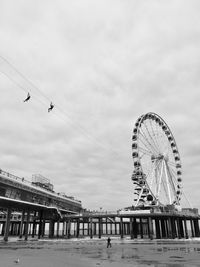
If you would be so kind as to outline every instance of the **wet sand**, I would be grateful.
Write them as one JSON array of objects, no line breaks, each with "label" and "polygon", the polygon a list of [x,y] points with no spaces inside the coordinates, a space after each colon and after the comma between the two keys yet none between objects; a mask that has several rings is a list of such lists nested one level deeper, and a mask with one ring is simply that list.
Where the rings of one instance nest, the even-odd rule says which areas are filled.
[{"label": "wet sand", "polygon": [[[65,240],[61,239],[55,240],[41,240],[17,241],[11,240],[6,243],[0,240],[0,267],[9,267],[13,266],[28,267],[92,267],[96,266],[105,267],[119,267],[123,266],[127,267],[158,266],[179,267],[186,266],[200,266],[200,239],[186,240],[167,240],[163,241],[159,240],[127,240],[129,239],[122,240],[118,238],[112,238],[112,248],[106,248],[106,239],[93,239]],[[19,263],[13,262],[19,258]]]}]

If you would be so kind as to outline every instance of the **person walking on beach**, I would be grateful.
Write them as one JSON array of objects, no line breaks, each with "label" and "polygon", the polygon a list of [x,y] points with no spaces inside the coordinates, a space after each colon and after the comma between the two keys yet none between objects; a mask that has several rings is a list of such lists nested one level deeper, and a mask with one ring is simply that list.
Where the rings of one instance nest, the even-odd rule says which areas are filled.
[{"label": "person walking on beach", "polygon": [[107,242],[107,248],[109,247],[113,247],[111,245],[111,239],[112,238],[108,237]]}]

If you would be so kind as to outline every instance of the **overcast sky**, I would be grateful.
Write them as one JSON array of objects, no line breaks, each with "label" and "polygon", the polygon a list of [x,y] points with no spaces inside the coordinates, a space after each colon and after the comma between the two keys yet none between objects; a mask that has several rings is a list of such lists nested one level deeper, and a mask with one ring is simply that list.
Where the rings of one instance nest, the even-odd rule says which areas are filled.
[{"label": "overcast sky", "polygon": [[[131,141],[133,125],[139,116],[150,111],[156,112],[166,121],[174,135],[180,152],[183,168],[183,186],[186,194],[193,206],[200,208],[199,190],[200,186],[200,63],[200,2],[196,0],[170,0],[166,1],[154,0],[78,0],[74,1],[64,0],[45,0],[41,1],[31,0],[0,0],[0,56],[7,60],[11,65],[0,59],[0,168],[19,176],[31,180],[32,174],[40,173],[51,180],[57,192],[65,192],[81,200],[84,208],[115,210],[132,204],[134,198],[131,177],[133,166],[131,154]],[[51,101],[55,104],[54,110],[48,114],[47,110]],[[29,91],[32,99],[26,103],[22,103]]]}]

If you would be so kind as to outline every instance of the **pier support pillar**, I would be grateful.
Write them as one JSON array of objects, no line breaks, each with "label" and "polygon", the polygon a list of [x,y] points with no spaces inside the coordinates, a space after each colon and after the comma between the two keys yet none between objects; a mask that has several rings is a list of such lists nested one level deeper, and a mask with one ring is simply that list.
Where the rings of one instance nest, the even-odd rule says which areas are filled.
[{"label": "pier support pillar", "polygon": [[169,219],[168,217],[167,222],[168,228],[167,226],[168,230],[168,238],[170,238],[171,240],[172,236],[172,226],[170,218]]},{"label": "pier support pillar", "polygon": [[173,239],[177,237],[176,226],[174,217],[170,217],[172,232],[172,237]]},{"label": "pier support pillar", "polygon": [[188,239],[188,235],[187,222],[185,217],[184,219],[184,224],[185,234],[185,238]]},{"label": "pier support pillar", "polygon": [[133,219],[131,216],[130,221],[130,238],[133,239],[134,238],[133,231]]},{"label": "pier support pillar", "polygon": [[137,239],[138,233],[138,227],[136,218],[133,218],[133,235],[135,239]]},{"label": "pier support pillar", "polygon": [[41,210],[39,214],[39,224],[38,235],[38,239],[40,239],[42,235],[43,223],[42,224],[43,216],[43,211]]},{"label": "pier support pillar", "polygon": [[66,226],[66,222],[64,220],[63,222],[62,233],[62,237],[66,236],[65,235]]},{"label": "pier support pillar", "polygon": [[193,221],[194,220],[190,219],[191,233],[193,238],[195,236],[194,232],[194,228]]},{"label": "pier support pillar", "polygon": [[25,227],[25,241],[29,240],[28,239],[28,230],[29,226],[30,214],[30,210],[28,210],[27,213]]},{"label": "pier support pillar", "polygon": [[143,238],[143,227],[142,218],[140,216],[139,220],[140,228],[140,236],[142,240]]},{"label": "pier support pillar", "polygon": [[123,219],[124,218],[120,217],[120,237],[123,238],[124,237],[123,224]]},{"label": "pier support pillar", "polygon": [[24,222],[25,212],[23,209],[22,213],[21,220],[19,228],[19,238],[22,238],[23,234],[23,228]]},{"label": "pier support pillar", "polygon": [[32,226],[32,237],[33,239],[36,233],[36,212],[34,212],[34,214]]},{"label": "pier support pillar", "polygon": [[67,238],[70,239],[71,235],[71,222],[72,221],[68,220],[67,225]]},{"label": "pier support pillar", "polygon": [[179,218],[179,223],[180,233],[180,237],[183,238],[184,238],[184,233],[183,222],[182,218]]},{"label": "pier support pillar", "polygon": [[153,239],[153,224],[152,219],[150,216],[148,219],[148,235],[151,240]]},{"label": "pier support pillar", "polygon": [[55,224],[54,220],[50,220],[49,225],[49,238],[53,238],[54,236],[54,230]]},{"label": "pier support pillar", "polygon": [[89,222],[90,228],[89,226],[90,234],[90,238],[92,239],[93,238],[93,234],[92,223],[93,221],[92,216],[89,220],[91,221]]},{"label": "pier support pillar", "polygon": [[162,238],[166,238],[166,232],[165,223],[165,219],[161,219],[161,228]]},{"label": "pier support pillar", "polygon": [[101,238],[102,232],[102,220],[103,219],[99,218],[99,238]]},{"label": "pier support pillar", "polygon": [[6,221],[5,228],[4,237],[4,241],[8,241],[9,232],[10,226],[11,212],[11,208],[8,208],[7,211]]},{"label": "pier support pillar", "polygon": [[80,228],[80,220],[78,217],[76,224],[76,238],[80,237],[79,236],[79,234],[80,230],[79,232]]},{"label": "pier support pillar", "polygon": [[199,237],[200,235],[199,226],[198,219],[195,219],[193,220],[194,224],[194,229],[195,237]]},{"label": "pier support pillar", "polygon": [[4,236],[5,230],[5,224],[7,223],[3,222],[2,224],[1,235]]},{"label": "pier support pillar", "polygon": [[159,218],[156,218],[155,221],[156,237],[156,239],[160,239],[161,237],[160,227],[160,223]]},{"label": "pier support pillar", "polygon": [[60,223],[59,219],[57,222],[57,226],[56,233],[57,239],[59,237]]}]

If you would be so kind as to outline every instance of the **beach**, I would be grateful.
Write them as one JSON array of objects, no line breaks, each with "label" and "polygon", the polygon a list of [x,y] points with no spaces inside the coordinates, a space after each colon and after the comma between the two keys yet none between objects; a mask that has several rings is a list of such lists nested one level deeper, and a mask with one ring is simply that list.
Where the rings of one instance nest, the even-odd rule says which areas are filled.
[{"label": "beach", "polygon": [[0,243],[0,267],[9,267],[13,266],[28,267],[90,267],[94,266],[109,267],[113,266],[117,267],[126,266],[124,267],[137,266],[166,266],[170,267],[193,266],[200,266],[200,239],[178,240],[136,240],[113,238],[111,239],[112,247],[107,249],[106,242],[106,238],[100,239],[75,239],[71,240],[61,239],[50,239],[24,241],[12,240],[6,243],[2,241]]}]

